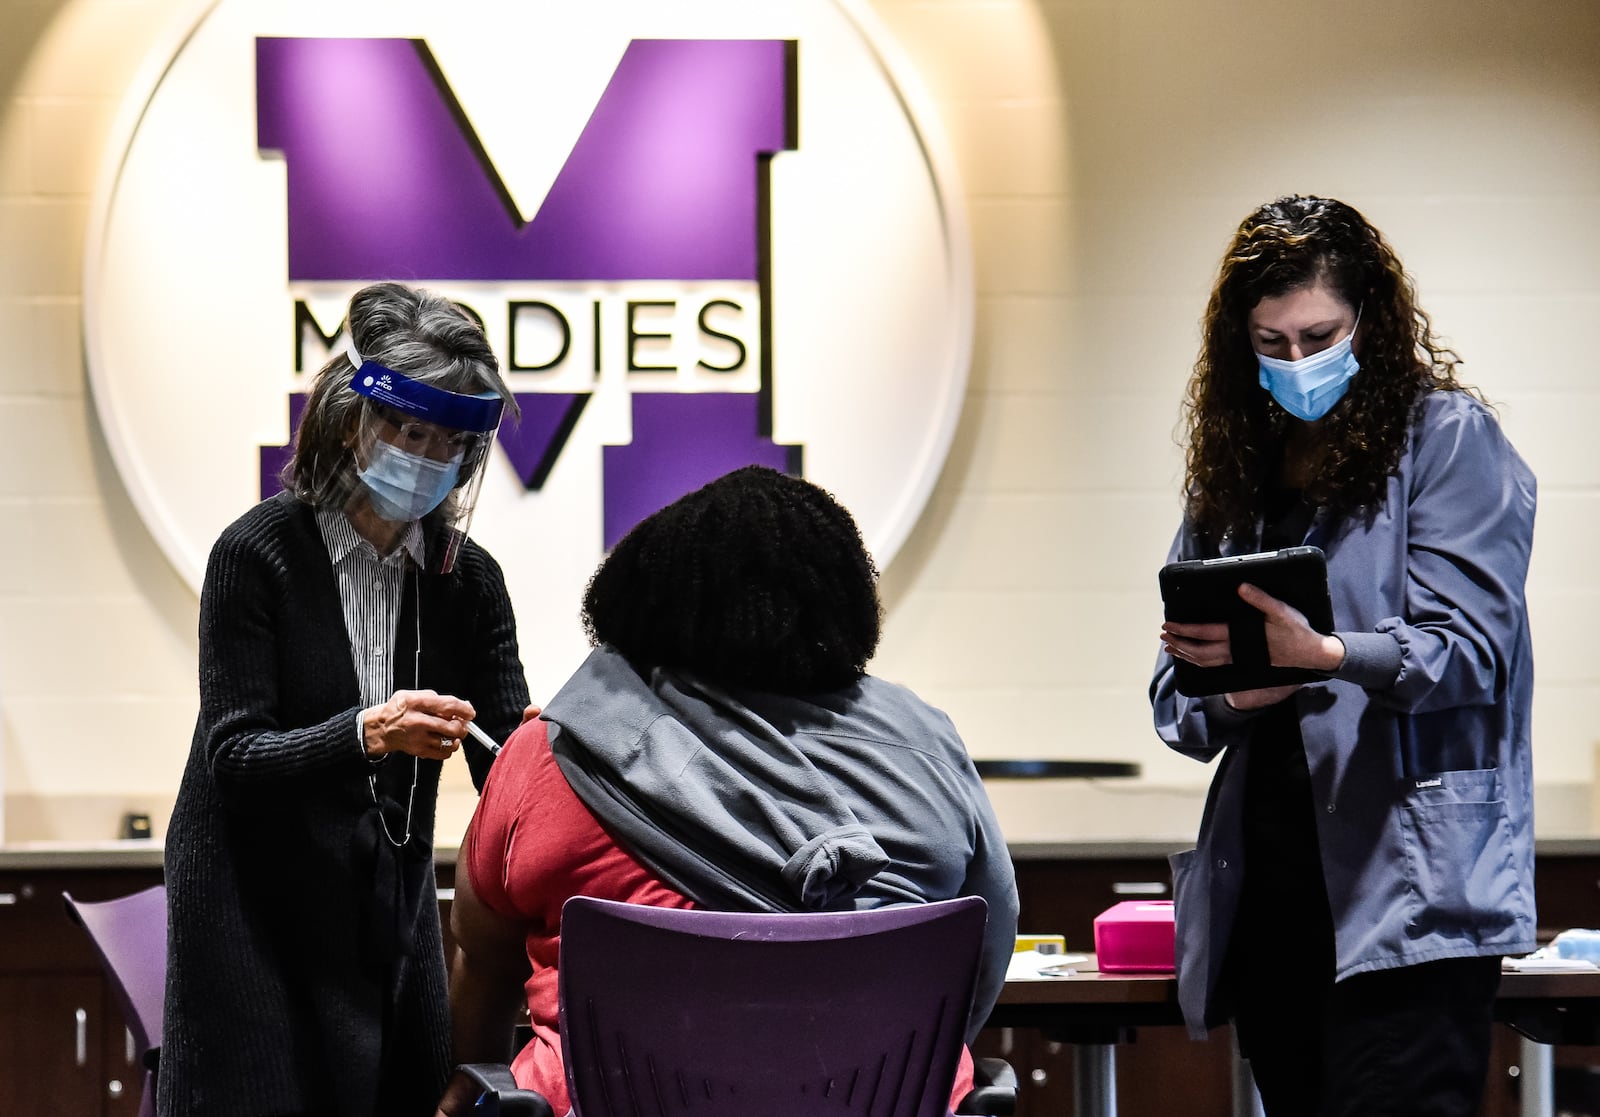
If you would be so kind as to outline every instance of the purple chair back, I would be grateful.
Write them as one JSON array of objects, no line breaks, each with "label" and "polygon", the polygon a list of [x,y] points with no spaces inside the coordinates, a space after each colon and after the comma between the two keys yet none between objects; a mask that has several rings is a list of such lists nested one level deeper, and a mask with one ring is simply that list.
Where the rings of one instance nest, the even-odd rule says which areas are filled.
[{"label": "purple chair back", "polygon": [[563,907],[560,967],[561,1031],[568,1084],[575,1117],[946,1117],[976,979],[987,907],[979,897],[868,911],[812,914],[733,913],[648,907],[576,896]]},{"label": "purple chair back", "polygon": [[158,885],[126,896],[103,902],[80,901],[63,891],[68,914],[85,929],[99,957],[146,1070],[140,1115],[148,1117],[154,1113],[154,1061],[161,1043],[167,957],[167,901],[165,885]]}]

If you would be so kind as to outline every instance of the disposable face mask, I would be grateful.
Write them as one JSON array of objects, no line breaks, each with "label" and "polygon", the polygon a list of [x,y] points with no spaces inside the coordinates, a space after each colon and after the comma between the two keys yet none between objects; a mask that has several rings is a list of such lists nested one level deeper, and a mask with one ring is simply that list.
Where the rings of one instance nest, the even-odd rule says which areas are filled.
[{"label": "disposable face mask", "polygon": [[440,462],[402,450],[379,438],[374,441],[369,464],[357,472],[369,491],[374,510],[385,520],[403,522],[419,519],[438,507],[454,487],[459,473],[460,459]]},{"label": "disposable face mask", "polygon": [[1352,351],[1353,328],[1347,336],[1329,348],[1295,361],[1273,358],[1258,353],[1259,382],[1285,410],[1297,418],[1310,422],[1322,418],[1343,396],[1360,366]]}]

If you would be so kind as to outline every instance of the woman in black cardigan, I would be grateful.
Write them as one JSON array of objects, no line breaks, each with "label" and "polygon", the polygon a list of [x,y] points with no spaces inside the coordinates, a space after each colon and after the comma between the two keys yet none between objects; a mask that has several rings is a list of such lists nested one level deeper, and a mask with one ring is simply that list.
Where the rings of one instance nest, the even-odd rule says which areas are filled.
[{"label": "woman in black cardigan", "polygon": [[429,1114],[448,1073],[449,1037],[445,974],[430,854],[441,764],[464,746],[475,783],[481,785],[493,757],[466,734],[468,720],[502,741],[520,721],[529,702],[509,599],[498,564],[464,534],[503,406],[516,406],[480,328],[450,302],[397,284],[378,284],[354,295],[346,322],[347,349],[321,369],[312,390],[280,492],[226,528],[212,550],[200,603],[200,715],[165,845],[169,911],[169,975],[157,1098],[161,1115]]}]

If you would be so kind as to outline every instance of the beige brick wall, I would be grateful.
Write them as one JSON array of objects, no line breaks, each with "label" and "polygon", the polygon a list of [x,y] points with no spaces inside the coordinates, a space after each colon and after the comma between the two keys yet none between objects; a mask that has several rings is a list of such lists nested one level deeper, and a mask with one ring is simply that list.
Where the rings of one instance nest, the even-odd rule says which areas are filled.
[{"label": "beige brick wall", "polygon": [[[1600,542],[1600,472],[1589,415],[1600,394],[1590,336],[1600,305],[1600,8],[1588,0],[1512,5],[1484,0],[1364,0],[1338,5],[1250,0],[872,0],[939,111],[967,192],[978,283],[977,335],[968,405],[928,512],[884,578],[889,625],[876,669],[950,710],[975,754],[1137,759],[1146,778],[1110,788],[997,788],[996,797],[1013,837],[1172,836],[1191,830],[1208,769],[1164,752],[1152,736],[1144,693],[1160,612],[1153,581],[1177,517],[1177,408],[1215,260],[1238,218],[1262,200],[1292,190],[1333,194],[1354,203],[1388,233],[1417,278],[1423,299],[1539,475],[1542,501],[1530,594],[1539,667],[1536,727],[1542,834],[1587,826],[1600,666],[1587,633],[1600,619],[1591,558]],[[78,327],[82,246],[90,195],[117,105],[164,29],[189,0],[7,0],[0,8],[0,516],[0,761],[8,839],[110,837],[123,809],[150,810],[162,825],[184,760],[194,708],[196,602],[143,527],[111,463],[87,395]],[[440,837],[464,821],[471,797],[457,779]]]}]

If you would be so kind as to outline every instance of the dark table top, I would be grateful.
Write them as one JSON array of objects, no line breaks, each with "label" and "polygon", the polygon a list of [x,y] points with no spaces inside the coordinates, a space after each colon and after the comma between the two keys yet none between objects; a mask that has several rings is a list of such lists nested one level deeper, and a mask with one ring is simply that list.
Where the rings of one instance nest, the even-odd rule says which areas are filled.
[{"label": "dark table top", "polygon": [[[1007,982],[987,1024],[991,1027],[1035,1027],[1062,1043],[1113,1043],[1127,1039],[1132,1029],[1141,1026],[1182,1026],[1175,977],[1170,973],[1105,973],[1092,968],[1087,967],[1068,976]],[[1495,1018],[1538,1042],[1561,1044],[1600,1044],[1600,971],[1566,973],[1504,973],[1495,1005]]]}]

